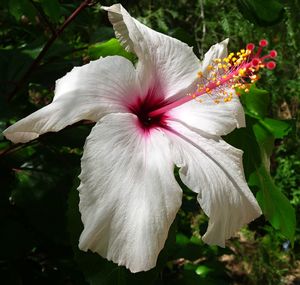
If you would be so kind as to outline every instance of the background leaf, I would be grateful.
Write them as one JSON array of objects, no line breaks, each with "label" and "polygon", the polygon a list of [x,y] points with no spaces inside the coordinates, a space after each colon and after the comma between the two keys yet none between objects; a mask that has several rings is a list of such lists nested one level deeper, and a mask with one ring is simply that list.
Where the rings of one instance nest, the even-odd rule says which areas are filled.
[{"label": "background leaf", "polygon": [[97,43],[90,46],[89,46],[88,50],[88,54],[89,56],[92,60],[97,59],[101,57],[116,55],[122,56],[132,61],[134,59],[134,55],[124,50],[124,48],[122,47],[117,39],[111,39],[107,41],[102,43]]},{"label": "background leaf", "polygon": [[275,229],[279,229],[283,235],[284,235],[294,244],[294,239],[296,224],[296,220],[295,211],[291,205],[289,201],[280,191],[274,184],[270,175],[266,169],[262,165],[256,172],[251,175],[249,182],[250,186],[258,186],[260,190],[257,193],[256,197],[262,210],[266,217]]},{"label": "background leaf", "polygon": [[272,25],[278,22],[283,18],[284,10],[283,5],[279,1],[275,0],[266,0],[262,1],[258,0],[237,0],[238,6],[240,11],[244,16],[246,18],[250,21],[259,25],[265,26]]},{"label": "background leaf", "polygon": [[60,18],[61,12],[61,8],[60,4],[58,0],[50,0],[52,1],[44,0],[40,0],[41,5],[45,13],[50,19],[50,20],[54,22],[58,22]]},{"label": "background leaf", "polygon": [[36,14],[36,12],[30,1],[22,0],[9,0],[9,11],[13,17],[14,16],[17,21],[19,21],[23,15],[27,17],[32,21],[34,21],[34,18]]}]

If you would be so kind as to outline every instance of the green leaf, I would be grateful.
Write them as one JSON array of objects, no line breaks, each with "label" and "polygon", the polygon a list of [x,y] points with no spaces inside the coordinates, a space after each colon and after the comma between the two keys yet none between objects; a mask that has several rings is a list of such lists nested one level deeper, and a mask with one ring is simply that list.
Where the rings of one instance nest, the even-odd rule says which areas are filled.
[{"label": "green leaf", "polygon": [[270,157],[272,153],[274,146],[274,142],[276,138],[283,138],[291,129],[290,123],[283,121],[276,120],[268,118],[263,119],[265,120],[258,120],[252,127],[260,148],[262,159],[266,169],[270,169],[269,165]]},{"label": "green leaf", "polygon": [[185,235],[181,233],[177,233],[179,234],[176,234],[176,244],[181,245],[179,246],[184,246],[190,243],[190,239]]},{"label": "green leaf", "polygon": [[279,139],[285,137],[292,129],[292,125],[290,121],[287,121],[277,120],[269,118],[265,118],[261,123],[269,130],[276,139]]},{"label": "green leaf", "polygon": [[250,116],[263,118],[268,114],[268,110],[270,102],[270,99],[268,95],[268,91],[261,89],[258,88],[253,84],[250,89],[248,93],[245,93],[243,90],[239,89],[238,91],[241,95],[241,100],[246,110],[247,114],[251,115]]},{"label": "green leaf", "polygon": [[103,43],[97,43],[90,46],[89,46],[88,50],[88,54],[90,58],[94,60],[103,57],[107,56],[116,55],[122,56],[132,61],[133,61],[134,57],[134,55],[124,50],[124,49],[120,44],[118,40],[113,38]]},{"label": "green leaf", "polygon": [[[256,119],[247,115],[246,118],[247,124],[247,128],[237,130],[225,138],[231,143],[245,152],[243,157],[245,172],[249,186],[252,186],[253,190],[257,189],[257,199],[261,207],[264,214],[274,228],[280,230],[283,235],[284,235],[292,241],[294,240],[296,221],[294,210],[287,199],[274,184],[273,180],[269,172],[270,164],[270,156],[273,150],[275,137],[270,130],[271,127],[264,124],[264,120]],[[280,128],[277,135],[281,135],[285,129],[279,122]]]},{"label": "green leaf", "polygon": [[[15,86],[15,82],[21,78],[24,73],[28,68],[32,62],[32,58],[25,54],[19,49],[10,50],[0,49],[0,75],[1,81],[5,83],[0,85],[0,93],[7,95],[12,91]],[[1,110],[2,105],[0,109]]]},{"label": "green leaf", "polygon": [[279,1],[275,0],[263,0],[265,1],[257,0],[237,0],[237,4],[240,11],[246,19],[256,24],[263,26],[268,26],[273,25],[277,23],[283,19],[284,11],[284,7]]},{"label": "green leaf", "polygon": [[[210,259],[199,265],[192,263],[185,263],[183,272],[184,278],[180,284],[203,284],[207,285],[226,284],[230,284],[228,276],[226,274],[225,265],[217,259]],[[189,281],[186,283],[186,279]],[[177,284],[179,283],[174,283]]]},{"label": "green leaf", "polygon": [[246,128],[241,128],[236,130],[225,137],[226,141],[232,145],[244,151],[243,158],[243,164],[246,178],[248,179],[249,177],[256,169],[262,163],[262,159],[260,150],[259,145],[255,136],[253,129],[253,125],[257,123],[257,119],[253,118],[246,114]]},{"label": "green leaf", "polygon": [[267,218],[274,228],[280,230],[283,235],[285,235],[293,244],[294,240],[296,221],[295,210],[291,205],[289,201],[280,191],[274,184],[273,180],[268,172],[262,165],[256,172],[251,175],[249,182],[250,185],[254,185],[258,186],[260,190],[257,193],[256,197],[263,212]]},{"label": "green leaf", "polygon": [[199,265],[196,269],[195,272],[202,277],[206,277],[210,272],[214,271],[213,269],[207,266],[203,265]]},{"label": "green leaf", "polygon": [[54,22],[58,22],[60,17],[60,8],[61,8],[59,3],[58,0],[50,0],[52,1],[46,0],[40,0],[41,4],[42,7],[46,15]]},{"label": "green leaf", "polygon": [[274,143],[275,139],[271,132],[263,125],[261,120],[258,120],[257,123],[253,124],[252,128],[254,132],[257,141],[260,149],[261,160],[263,165],[268,169],[269,169],[270,161],[270,157],[272,153],[274,147]]},{"label": "green leaf", "polygon": [[259,187],[259,190],[256,196],[262,210],[266,217],[274,228],[280,230],[283,235],[284,235],[293,243],[295,234],[296,220],[295,211],[288,200],[275,185],[269,172],[270,164],[270,158],[274,145],[275,136],[273,136],[273,132],[280,137],[286,133],[287,125],[280,121],[268,119],[260,120],[255,124],[253,126],[254,133],[258,142],[262,159],[262,162],[260,166],[257,165],[257,169],[251,175],[248,181],[250,185]]},{"label": "green leaf", "polygon": [[36,12],[30,1],[24,0],[9,0],[9,11],[12,16],[18,21],[20,20],[23,15],[28,17],[31,21],[33,21],[36,14]]}]

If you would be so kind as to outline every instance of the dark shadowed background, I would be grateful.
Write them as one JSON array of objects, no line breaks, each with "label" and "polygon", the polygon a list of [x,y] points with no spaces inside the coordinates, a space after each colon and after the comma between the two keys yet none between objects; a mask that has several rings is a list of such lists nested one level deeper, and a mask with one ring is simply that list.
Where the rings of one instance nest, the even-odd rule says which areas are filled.
[{"label": "dark shadowed background", "polygon": [[[300,284],[300,266],[299,231],[295,219],[299,217],[300,201],[300,147],[299,143],[300,59],[300,2],[296,0],[281,1],[271,0],[229,0],[225,1],[203,0],[154,1],[143,0],[139,1],[120,1],[129,12],[140,21],[156,30],[181,40],[194,47],[194,52],[201,58],[211,45],[226,38],[230,38],[229,50],[233,52],[245,47],[248,42],[257,42],[264,37],[268,40],[270,48],[278,51],[277,68],[273,71],[265,70],[258,84],[252,87],[249,94],[242,94],[241,99],[246,111],[247,128],[236,130],[224,139],[244,151],[244,165],[246,177],[265,214],[245,228],[229,241],[225,249],[204,244],[199,237],[206,231],[207,219],[199,207],[195,195],[180,182],[184,190],[183,205],[170,231],[167,243],[161,254],[156,268],[146,273],[132,274],[127,270],[103,259],[96,254],[80,252],[77,247],[79,235],[82,229],[78,207],[78,177],[83,144],[93,125],[88,122],[80,122],[57,133],[49,133],[27,144],[13,145],[0,134],[0,284],[40,285],[49,284],[79,285],[84,284],[168,284],[204,285],[233,284]],[[9,0],[0,2],[0,131],[29,114],[52,101],[55,82],[73,67],[107,55],[122,55],[135,62],[135,56],[125,52],[114,37],[114,33],[105,13],[98,3],[82,8],[79,14],[74,14],[67,26],[65,21],[82,2],[63,0]],[[115,2],[102,0],[101,5],[110,5]]]}]

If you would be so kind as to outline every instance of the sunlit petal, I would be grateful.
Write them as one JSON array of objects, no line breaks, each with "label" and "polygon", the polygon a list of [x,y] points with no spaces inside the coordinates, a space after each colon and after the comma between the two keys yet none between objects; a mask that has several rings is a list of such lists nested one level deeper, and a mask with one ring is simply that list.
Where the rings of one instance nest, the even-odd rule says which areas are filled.
[{"label": "sunlit petal", "polygon": [[116,4],[110,7],[102,7],[108,11],[110,21],[112,22],[116,35],[127,50],[133,52],[138,56],[139,60],[137,68],[139,72],[140,79],[143,85],[151,85],[154,81],[156,85],[160,85],[165,98],[177,95],[181,93],[193,83],[197,75],[200,66],[200,62],[194,54],[191,47],[180,41],[152,30],[130,16],[126,10],[120,4]]},{"label": "sunlit petal", "polygon": [[209,71],[208,66],[211,65],[214,59],[223,58],[227,56],[228,50],[227,52],[227,47],[229,40],[230,39],[225,39],[225,40],[210,47],[211,48],[207,51],[201,64],[201,69],[204,75],[204,76],[208,77],[209,73]]},{"label": "sunlit petal", "polygon": [[84,230],[80,238],[80,248],[84,250],[90,249],[108,259],[125,266],[133,272],[149,270],[155,266],[158,255],[164,245],[170,227],[181,204],[181,190],[176,181],[173,174],[173,165],[168,141],[163,132],[155,129],[151,130],[151,134],[145,135],[138,127],[137,116],[130,114],[111,114],[106,116],[95,126],[87,139],[82,160],[81,184],[79,188],[80,196],[80,209],[84,226]]},{"label": "sunlit petal", "polygon": [[171,111],[172,117],[191,128],[201,131],[203,131],[213,135],[219,135],[219,136],[228,134],[236,128],[245,127],[245,117],[243,108],[237,95],[234,95],[232,100],[229,102],[224,102],[222,101],[217,104],[214,101],[209,95],[201,96],[201,103],[195,100],[190,101],[176,108]]},{"label": "sunlit petal", "polygon": [[127,112],[126,106],[134,99],[139,91],[139,86],[136,81],[136,75],[135,70],[131,62],[122,57],[115,56],[100,59],[80,67],[76,67],[70,72],[56,82],[55,96],[52,103],[39,110],[19,121],[5,130],[4,135],[10,140],[15,143],[21,142],[23,143],[36,138],[40,135],[47,132],[57,132],[65,127],[81,120],[87,120],[96,121],[106,114],[113,112]]},{"label": "sunlit petal", "polygon": [[215,244],[221,246],[225,246],[225,240],[229,238],[244,225],[261,215],[261,211],[245,180],[242,165],[242,151],[232,147],[221,139],[207,135],[207,137],[201,136],[178,123],[172,123],[171,126],[174,130],[172,138],[174,142],[174,154],[176,157],[177,164],[180,168],[180,176],[183,182],[192,190],[199,194],[197,197],[201,207],[209,218],[209,222],[207,230],[202,239],[209,244]]}]

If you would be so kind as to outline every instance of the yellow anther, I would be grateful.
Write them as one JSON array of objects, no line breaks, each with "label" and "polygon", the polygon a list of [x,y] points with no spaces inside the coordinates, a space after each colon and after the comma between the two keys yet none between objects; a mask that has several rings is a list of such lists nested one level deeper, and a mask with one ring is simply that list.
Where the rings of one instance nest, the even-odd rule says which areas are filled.
[{"label": "yellow anther", "polygon": [[239,72],[238,72],[240,76],[244,76],[245,74],[245,70],[244,69],[240,69]]},{"label": "yellow anther", "polygon": [[215,99],[214,102],[214,103],[219,104],[220,102],[220,100],[219,99]]},{"label": "yellow anther", "polygon": [[232,100],[232,96],[227,96],[229,97],[224,98],[224,102],[230,102]]},{"label": "yellow anther", "polygon": [[221,59],[219,58],[217,58],[215,59],[214,60],[215,63],[220,63],[221,61]]},{"label": "yellow anther", "polygon": [[213,68],[213,66],[212,65],[208,65],[207,70],[212,70]]},{"label": "yellow anther", "polygon": [[201,78],[203,77],[203,72],[199,71],[197,74],[198,77]]}]

